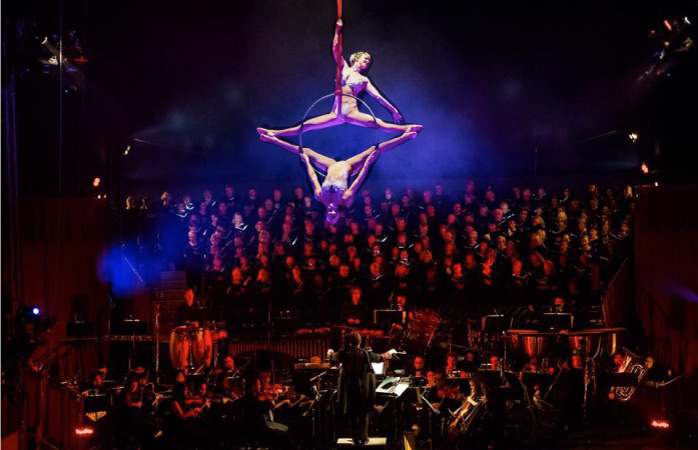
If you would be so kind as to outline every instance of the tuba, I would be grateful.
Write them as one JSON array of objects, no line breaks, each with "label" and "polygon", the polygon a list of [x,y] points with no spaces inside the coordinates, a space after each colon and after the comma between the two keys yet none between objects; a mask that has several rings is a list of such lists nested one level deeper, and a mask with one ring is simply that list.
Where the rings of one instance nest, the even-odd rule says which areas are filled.
[{"label": "tuba", "polygon": [[618,401],[625,402],[629,401],[639,384],[646,375],[647,370],[643,363],[642,359],[637,355],[626,349],[624,349],[625,359],[619,373],[632,373],[637,375],[637,384],[633,386],[619,386],[610,388],[610,393],[613,393]]}]

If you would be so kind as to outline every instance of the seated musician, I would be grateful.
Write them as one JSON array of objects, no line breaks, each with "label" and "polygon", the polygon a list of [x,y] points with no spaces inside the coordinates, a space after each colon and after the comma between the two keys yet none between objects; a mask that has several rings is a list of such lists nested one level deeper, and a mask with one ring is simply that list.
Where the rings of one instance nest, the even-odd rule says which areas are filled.
[{"label": "seated musician", "polygon": [[362,291],[357,285],[351,288],[351,300],[343,306],[340,319],[341,324],[352,327],[357,328],[367,327],[369,323],[369,312],[367,306],[362,301],[361,297]]},{"label": "seated musician", "polygon": [[411,366],[406,371],[407,375],[417,377],[425,377],[427,372],[425,363],[425,359],[422,355],[417,355],[412,362]]},{"label": "seated musician", "polygon": [[85,387],[85,390],[90,392],[91,395],[95,395],[104,394],[105,392],[104,384],[104,380],[102,372],[98,371],[93,373],[90,383]]},{"label": "seated musician", "polygon": [[140,384],[138,379],[132,376],[127,384],[127,388],[123,394],[123,402],[128,412],[139,411],[143,404],[142,393],[140,388]]},{"label": "seated musician", "polygon": [[178,420],[183,422],[184,421],[198,417],[202,410],[202,408],[197,406],[193,407],[191,405],[193,401],[189,394],[189,389],[185,383],[176,383],[174,387],[173,394],[171,401],[171,411]]},{"label": "seated musician", "polygon": [[[476,372],[479,367],[479,359],[477,358],[474,350],[467,350],[465,353],[465,358],[462,364],[462,368],[466,373],[466,377],[471,377]],[[467,375],[470,374],[470,376]]]},{"label": "seated musician", "polygon": [[240,412],[240,420],[238,424],[246,435],[255,437],[269,443],[272,448],[293,448],[293,444],[288,435],[288,428],[284,425],[274,421],[271,403],[268,397],[262,390],[262,381],[258,379],[248,380],[245,384],[245,393],[242,398],[236,402]]},{"label": "seated musician", "polygon": [[198,419],[207,405],[199,406],[194,406],[187,385],[183,383],[176,383],[174,387],[172,398],[170,400],[170,412],[165,423],[167,435],[171,435],[174,442],[178,442],[185,448],[215,448],[218,443],[214,439],[211,433],[205,429],[198,423]]},{"label": "seated musician", "polygon": [[488,369],[491,370],[499,370],[502,368],[500,359],[498,356],[494,355],[489,358],[489,364]]},{"label": "seated musician", "polygon": [[531,372],[535,373],[539,371],[539,367],[537,358],[535,356],[531,356],[528,361],[524,366],[522,370],[522,373],[527,372]]},{"label": "seated musician", "polygon": [[466,376],[465,371],[461,370],[459,366],[458,359],[458,354],[455,352],[448,352],[446,362],[444,369],[444,373],[449,377],[455,376],[459,378],[465,378]]},{"label": "seated musician", "polygon": [[226,375],[227,376],[232,376],[234,375],[236,371],[235,362],[234,358],[230,355],[228,355],[223,359],[223,364],[222,373]]},{"label": "seated musician", "polygon": [[426,371],[425,375],[426,379],[426,383],[425,387],[428,388],[432,388],[437,385],[436,384],[435,371],[430,369]]},{"label": "seated musician", "polygon": [[434,385],[428,392],[426,397],[433,407],[443,413],[445,413],[444,417],[448,415],[448,410],[454,411],[460,405],[459,398],[463,396],[459,393],[459,386],[457,380],[449,380],[441,369],[440,370],[435,372],[434,377]]},{"label": "seated musician", "polygon": [[671,379],[674,375],[673,370],[668,366],[657,363],[652,355],[647,355],[645,359],[645,366],[647,370],[647,380],[651,382],[658,383],[665,382]]},{"label": "seated musician", "polygon": [[193,289],[188,288],[184,294],[185,303],[181,304],[178,308],[176,313],[174,326],[191,325],[195,327],[199,327],[199,321],[201,320],[199,307],[195,300],[195,295]]},{"label": "seated musician", "polygon": [[177,370],[175,373],[175,383],[185,383],[186,381],[186,376],[184,371],[182,370]]},{"label": "seated musician", "polygon": [[148,373],[143,366],[139,366],[134,369],[134,376],[138,381],[141,392],[141,396],[142,400],[141,410],[145,412],[151,412],[154,400],[155,400],[155,393],[153,387],[153,385],[148,382]]}]

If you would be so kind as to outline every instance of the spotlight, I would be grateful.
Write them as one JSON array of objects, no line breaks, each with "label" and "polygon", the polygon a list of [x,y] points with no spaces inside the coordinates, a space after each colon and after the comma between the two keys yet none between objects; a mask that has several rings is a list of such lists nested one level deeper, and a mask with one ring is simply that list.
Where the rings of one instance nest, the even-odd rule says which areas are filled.
[{"label": "spotlight", "polygon": [[644,161],[641,165],[641,169],[642,173],[646,175],[649,174],[649,168],[648,166]]},{"label": "spotlight", "polygon": [[19,308],[16,314],[15,319],[18,324],[24,324],[39,323],[41,316],[41,311],[39,307],[33,306],[26,306]]},{"label": "spotlight", "polygon": [[125,156],[128,155],[131,149],[131,146],[129,145],[128,144],[124,151],[123,155]]},{"label": "spotlight", "polygon": [[663,22],[666,28],[670,31],[672,31],[672,27],[670,23],[669,24],[668,20],[664,20],[664,22]]},{"label": "spotlight", "polygon": [[653,419],[650,424],[652,428],[661,429],[669,429],[670,427],[670,423],[668,420],[664,419]]},{"label": "spotlight", "polygon": [[683,19],[686,24],[691,25],[691,23],[688,18],[689,17],[684,17],[684,19]]},{"label": "spotlight", "polygon": [[654,186],[655,184],[655,187],[658,187],[658,182],[655,182]]},{"label": "spotlight", "polygon": [[639,135],[635,132],[631,132],[629,135],[629,139],[634,143],[637,142]]},{"label": "spotlight", "polygon": [[45,36],[41,43],[41,45],[46,45],[48,42],[48,38],[49,37]]},{"label": "spotlight", "polygon": [[99,177],[95,177],[93,181],[93,186],[95,187],[99,187],[100,183],[101,183],[101,179]]}]

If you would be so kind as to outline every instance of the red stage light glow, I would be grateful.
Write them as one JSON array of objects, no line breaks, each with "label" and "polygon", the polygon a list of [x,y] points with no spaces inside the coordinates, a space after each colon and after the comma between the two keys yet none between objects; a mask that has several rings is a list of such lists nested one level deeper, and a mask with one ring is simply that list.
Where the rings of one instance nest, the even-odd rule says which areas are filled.
[{"label": "red stage light glow", "polygon": [[651,421],[651,425],[653,428],[666,429],[670,428],[670,424],[668,420],[662,419],[654,419]]},{"label": "red stage light glow", "polygon": [[79,436],[88,436],[93,434],[95,430],[91,427],[87,426],[82,426],[84,427],[79,427],[75,428],[75,434]]}]

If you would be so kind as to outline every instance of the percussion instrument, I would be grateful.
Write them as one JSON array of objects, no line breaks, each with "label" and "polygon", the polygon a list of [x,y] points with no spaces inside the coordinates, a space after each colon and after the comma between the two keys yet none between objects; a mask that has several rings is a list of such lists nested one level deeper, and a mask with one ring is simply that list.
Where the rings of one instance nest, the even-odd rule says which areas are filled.
[{"label": "percussion instrument", "polygon": [[543,358],[551,358],[555,352],[555,347],[556,333],[546,332],[539,332],[534,330],[512,329],[506,332],[509,339],[509,343],[511,351],[520,358],[524,359],[532,357],[536,357],[540,360]]},{"label": "percussion instrument", "polygon": [[180,326],[175,328],[171,331],[170,336],[169,347],[172,366],[176,369],[183,370],[189,365],[189,353],[190,349],[189,334],[189,326]]},{"label": "percussion instrument", "polygon": [[246,339],[229,342],[228,354],[236,356],[242,353],[254,351],[273,351],[289,355],[296,358],[306,358],[324,355],[330,347],[330,341],[329,337],[316,335],[312,337],[306,337],[307,335],[294,337],[282,338],[273,337],[269,340],[265,339]]},{"label": "percussion instrument", "polygon": [[191,347],[195,364],[198,367],[205,366],[210,367],[212,361],[213,349],[213,341],[211,331],[207,328],[196,328],[191,330],[190,329],[191,343]]},{"label": "percussion instrument", "polygon": [[567,348],[570,354],[582,351],[582,346],[581,342],[583,338],[586,342],[586,355],[592,358],[596,358],[600,356],[602,348],[602,343],[605,333],[602,329],[588,329],[590,330],[568,331],[563,331],[559,334],[567,343]]},{"label": "percussion instrument", "polygon": [[441,321],[439,314],[434,311],[427,309],[415,311],[413,320],[409,323],[404,338],[406,341],[415,343],[424,347],[428,347],[430,344]]},{"label": "percussion instrument", "polygon": [[182,370],[189,366],[193,363],[196,367],[209,366],[211,365],[213,353],[213,340],[211,330],[204,328],[195,328],[188,326],[180,326],[173,329],[170,336],[170,356],[173,368]]},{"label": "percussion instrument", "polygon": [[604,337],[602,341],[602,356],[609,356],[621,350],[624,343],[624,339],[626,330],[625,328],[600,328],[596,330],[604,333]]}]

